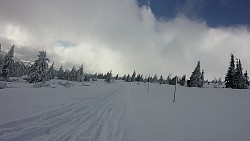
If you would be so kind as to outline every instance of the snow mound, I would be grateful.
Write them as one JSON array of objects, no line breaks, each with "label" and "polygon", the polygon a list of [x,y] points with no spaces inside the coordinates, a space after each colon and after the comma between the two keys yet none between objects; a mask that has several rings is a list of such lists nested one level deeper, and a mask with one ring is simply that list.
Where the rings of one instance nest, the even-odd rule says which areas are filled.
[{"label": "snow mound", "polygon": [[50,84],[43,82],[39,82],[41,83],[36,83],[32,86],[35,88],[46,87],[50,87]]}]

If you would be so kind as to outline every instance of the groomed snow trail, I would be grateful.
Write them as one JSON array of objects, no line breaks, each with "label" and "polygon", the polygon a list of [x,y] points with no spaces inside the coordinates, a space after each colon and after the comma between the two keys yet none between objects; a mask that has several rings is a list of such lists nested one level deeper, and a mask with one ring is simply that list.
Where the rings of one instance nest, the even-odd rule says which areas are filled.
[{"label": "groomed snow trail", "polygon": [[121,141],[124,133],[124,124],[123,120],[124,108],[124,92],[123,87],[116,86],[116,87],[111,88],[106,91],[99,94],[90,95],[90,96],[82,98],[78,101],[70,105],[67,105],[57,109],[41,114],[10,122],[0,126],[0,141],[10,140],[13,141],[30,141],[28,140],[37,141],[70,141],[68,140],[77,141]]}]

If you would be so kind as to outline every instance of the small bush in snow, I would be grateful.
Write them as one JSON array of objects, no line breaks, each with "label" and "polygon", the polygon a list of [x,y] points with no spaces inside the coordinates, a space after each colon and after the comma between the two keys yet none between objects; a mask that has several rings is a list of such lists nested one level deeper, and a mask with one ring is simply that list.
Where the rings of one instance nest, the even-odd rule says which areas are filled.
[{"label": "small bush in snow", "polygon": [[86,84],[82,84],[82,86],[91,86],[87,84]]},{"label": "small bush in snow", "polygon": [[50,84],[47,84],[43,82],[39,82],[41,83],[36,83],[32,86],[35,88],[46,87],[50,87]]},{"label": "small bush in snow", "polygon": [[58,84],[63,86],[69,88],[73,86],[75,85],[69,82],[64,83],[60,82],[58,82]]},{"label": "small bush in snow", "polygon": [[2,81],[0,81],[0,89],[2,89],[6,87],[6,82]]}]

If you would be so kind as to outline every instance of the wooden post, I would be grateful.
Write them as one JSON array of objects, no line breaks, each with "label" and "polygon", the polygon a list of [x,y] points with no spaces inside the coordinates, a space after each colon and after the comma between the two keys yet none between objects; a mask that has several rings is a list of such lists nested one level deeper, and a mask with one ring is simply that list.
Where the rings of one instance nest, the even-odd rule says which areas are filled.
[{"label": "wooden post", "polygon": [[148,81],[148,93],[149,91],[149,86],[150,76],[149,74]]},{"label": "wooden post", "polygon": [[176,80],[175,85],[174,95],[173,102],[175,102],[176,97],[176,93],[177,81],[177,77],[176,75],[175,80]]}]

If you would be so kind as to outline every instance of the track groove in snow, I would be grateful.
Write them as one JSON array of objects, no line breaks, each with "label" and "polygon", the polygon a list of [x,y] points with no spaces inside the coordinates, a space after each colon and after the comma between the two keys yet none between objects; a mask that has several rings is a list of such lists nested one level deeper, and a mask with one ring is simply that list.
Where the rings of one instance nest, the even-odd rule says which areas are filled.
[{"label": "track groove in snow", "polygon": [[81,99],[77,102],[49,112],[19,120],[14,121],[1,125],[0,126],[0,140],[23,141],[31,140],[38,141],[62,141],[70,140],[99,141],[117,141],[121,140],[124,132],[123,125],[123,108],[124,104],[123,95],[119,87],[114,90],[111,90],[97,95],[86,97]]}]

